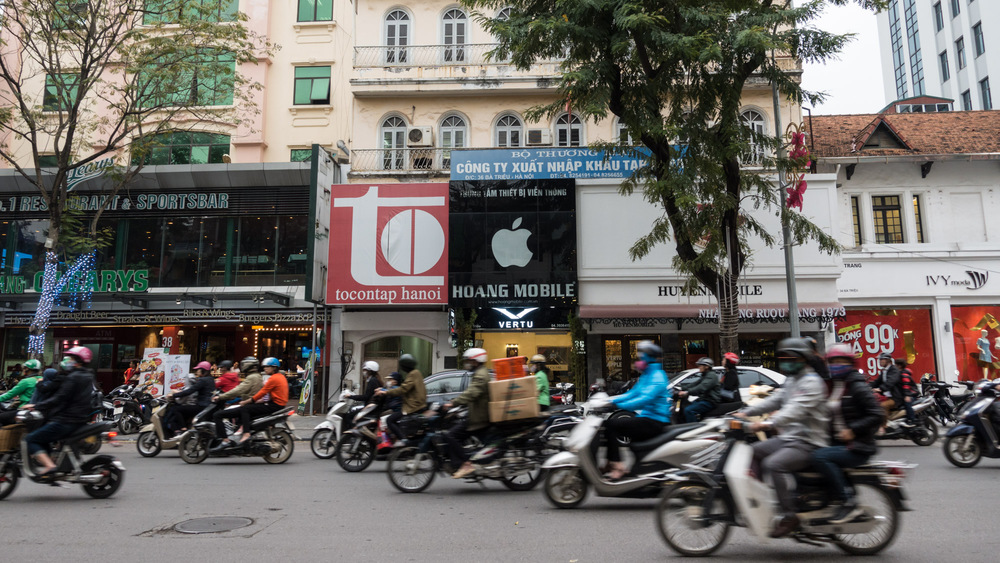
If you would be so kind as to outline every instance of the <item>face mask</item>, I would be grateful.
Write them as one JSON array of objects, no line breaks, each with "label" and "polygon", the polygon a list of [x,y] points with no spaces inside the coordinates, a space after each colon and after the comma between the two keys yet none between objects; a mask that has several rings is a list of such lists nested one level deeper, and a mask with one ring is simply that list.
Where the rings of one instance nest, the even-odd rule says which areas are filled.
[{"label": "face mask", "polygon": [[64,357],[60,363],[60,367],[65,371],[69,371],[74,368],[77,364],[74,360],[68,357]]},{"label": "face mask", "polygon": [[794,373],[798,373],[802,368],[804,364],[802,361],[796,360],[782,360],[778,362],[779,371],[787,374]]},{"label": "face mask", "polygon": [[844,378],[855,369],[852,365],[839,364],[829,365],[829,371],[832,378],[837,379],[842,379]]}]

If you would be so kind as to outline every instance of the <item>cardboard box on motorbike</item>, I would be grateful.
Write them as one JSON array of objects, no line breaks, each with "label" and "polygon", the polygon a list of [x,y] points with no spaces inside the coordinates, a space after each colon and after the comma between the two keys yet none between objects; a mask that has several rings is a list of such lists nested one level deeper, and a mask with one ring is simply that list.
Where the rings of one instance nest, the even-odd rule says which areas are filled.
[{"label": "cardboard box on motorbike", "polygon": [[531,397],[512,400],[498,401],[489,402],[489,411],[490,421],[495,423],[537,417],[539,416],[539,407],[536,395]]},{"label": "cardboard box on motorbike", "polygon": [[533,376],[512,379],[491,381],[488,386],[490,401],[494,402],[523,399],[536,398],[538,394],[537,379]]}]

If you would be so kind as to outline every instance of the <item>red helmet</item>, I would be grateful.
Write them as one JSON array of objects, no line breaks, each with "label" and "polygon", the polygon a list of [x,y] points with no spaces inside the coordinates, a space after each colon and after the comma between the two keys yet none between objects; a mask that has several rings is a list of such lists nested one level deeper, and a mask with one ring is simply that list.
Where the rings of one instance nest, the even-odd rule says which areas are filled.
[{"label": "red helmet", "polygon": [[740,357],[735,353],[731,352],[728,352],[723,355],[724,360],[729,362],[735,365],[738,365],[740,361]]},{"label": "red helmet", "polygon": [[88,364],[92,361],[92,353],[89,348],[81,346],[74,346],[66,351],[64,354],[78,358],[81,363]]},{"label": "red helmet", "polygon": [[856,356],[852,347],[846,344],[840,343],[831,346],[828,350],[826,356],[827,361],[830,361],[834,359],[848,359],[854,364],[856,360]]}]

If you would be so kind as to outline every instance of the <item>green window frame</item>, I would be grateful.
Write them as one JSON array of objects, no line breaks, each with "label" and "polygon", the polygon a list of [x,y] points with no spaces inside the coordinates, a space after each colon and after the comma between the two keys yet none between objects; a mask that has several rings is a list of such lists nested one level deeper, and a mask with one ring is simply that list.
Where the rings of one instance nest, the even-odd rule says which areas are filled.
[{"label": "green window frame", "polygon": [[290,154],[290,162],[310,162],[312,155],[312,149],[311,148],[307,149],[291,149]]},{"label": "green window frame", "polygon": [[47,154],[45,155],[39,155],[38,160],[38,165],[43,168],[53,168],[58,166],[58,155],[52,154]]},{"label": "green window frame", "polygon": [[[142,160],[142,165],[197,164],[222,163],[224,155],[229,154],[230,150],[230,135],[202,132],[174,131],[157,135],[149,141],[148,153]],[[139,164],[139,155],[133,155],[133,164]]]},{"label": "green window frame", "polygon": [[902,221],[902,210],[899,196],[872,196],[872,210],[874,222],[875,242],[879,244],[900,244],[905,243]]},{"label": "green window frame", "polygon": [[221,22],[237,22],[239,0],[202,0],[195,2],[188,0],[146,0],[144,8],[142,25],[171,24],[178,23],[183,15],[188,18],[199,18],[203,14],[208,16],[204,21]]},{"label": "green window frame", "polygon": [[297,22],[329,21],[333,21],[333,0],[299,0],[298,7]]},{"label": "green window frame", "polygon": [[293,104],[298,105],[329,105],[330,101],[331,81],[331,66],[321,67],[296,67],[294,77],[294,89]]},{"label": "green window frame", "polygon": [[67,111],[73,104],[76,100],[78,92],[77,81],[78,75],[70,73],[64,73],[60,74],[52,74],[46,75],[45,90],[43,98],[43,111]]}]

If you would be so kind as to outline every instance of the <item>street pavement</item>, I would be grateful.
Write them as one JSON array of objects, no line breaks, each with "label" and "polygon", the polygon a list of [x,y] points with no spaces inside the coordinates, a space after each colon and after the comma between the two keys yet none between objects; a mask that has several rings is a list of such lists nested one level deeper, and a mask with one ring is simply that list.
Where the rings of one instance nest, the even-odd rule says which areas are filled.
[{"label": "street pavement", "polygon": [[[539,490],[513,493],[494,481],[482,486],[439,476],[423,494],[400,494],[388,483],[384,462],[377,462],[364,473],[347,474],[332,460],[315,459],[306,442],[297,442],[294,456],[284,465],[270,466],[258,459],[210,459],[199,465],[187,465],[171,450],[152,458],[139,458],[133,443],[104,447],[101,452],[118,456],[128,469],[123,488],[111,500],[90,500],[79,487],[59,488],[22,481],[10,497],[0,502],[2,555],[5,561],[64,561],[71,558],[116,561],[264,561],[269,557],[283,560],[386,561],[547,561],[568,563],[678,560],[654,530],[653,501],[590,498],[576,510],[559,510],[549,506]],[[996,523],[1000,460],[984,460],[978,468],[953,468],[942,456],[940,445],[923,448],[899,442],[883,447],[880,457],[919,463],[906,483],[913,512],[905,513],[896,542],[878,560],[911,563],[951,560],[965,562],[996,561],[1000,546]],[[846,558],[834,547],[815,547],[782,540],[763,542],[736,528],[714,559],[720,561],[838,561]],[[174,523],[206,516],[239,516],[253,519],[253,525],[226,533],[187,535],[171,531]]]}]

